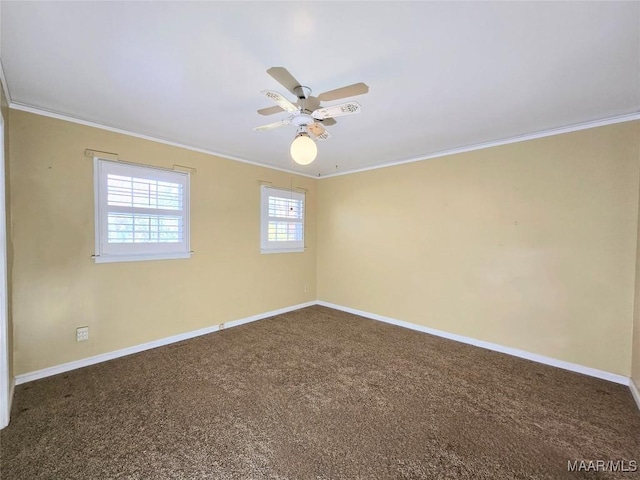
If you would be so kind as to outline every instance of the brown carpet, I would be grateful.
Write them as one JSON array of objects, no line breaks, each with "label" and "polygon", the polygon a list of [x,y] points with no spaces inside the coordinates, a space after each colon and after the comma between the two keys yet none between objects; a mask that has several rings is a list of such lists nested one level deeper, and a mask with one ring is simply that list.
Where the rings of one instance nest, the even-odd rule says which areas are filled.
[{"label": "brown carpet", "polygon": [[568,460],[640,460],[640,415],[626,387],[321,307],[312,307],[19,386],[16,390],[11,425],[0,432],[1,479],[466,479],[640,478],[640,474],[567,472]]}]

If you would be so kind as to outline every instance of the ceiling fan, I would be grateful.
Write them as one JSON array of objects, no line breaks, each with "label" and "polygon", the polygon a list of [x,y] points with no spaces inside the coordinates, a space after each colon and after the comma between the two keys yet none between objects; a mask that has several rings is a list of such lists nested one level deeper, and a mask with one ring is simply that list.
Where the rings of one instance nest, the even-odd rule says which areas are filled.
[{"label": "ceiling fan", "polygon": [[331,137],[325,127],[336,124],[335,117],[357,113],[361,112],[361,106],[356,102],[348,102],[326,107],[321,107],[321,102],[331,101],[368,93],[369,87],[363,83],[357,83],[322,93],[316,97],[311,95],[311,89],[297,81],[285,67],[272,67],[266,72],[298,98],[294,104],[277,91],[265,90],[261,92],[278,105],[261,109],[257,112],[262,115],[269,115],[282,112],[287,112],[291,114],[283,120],[254,128],[256,132],[268,130],[286,125],[294,125],[299,129],[291,146],[291,156],[298,163],[304,165],[311,163],[317,155],[317,147],[309,133],[317,140],[325,140]]}]

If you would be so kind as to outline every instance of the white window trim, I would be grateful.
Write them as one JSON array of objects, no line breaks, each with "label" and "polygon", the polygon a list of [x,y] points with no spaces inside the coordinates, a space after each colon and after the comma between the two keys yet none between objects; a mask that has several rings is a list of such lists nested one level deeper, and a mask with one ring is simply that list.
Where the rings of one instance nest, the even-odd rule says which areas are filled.
[{"label": "white window trim", "polygon": [[133,255],[125,254],[95,255],[95,263],[113,263],[137,261],[160,260],[178,259],[191,258],[192,252],[186,253],[178,253],[156,254],[143,255],[139,254]]},{"label": "white window trim", "polygon": [[[306,247],[305,242],[306,237],[305,233],[306,229],[306,196],[304,192],[294,191],[286,189],[274,187],[267,185],[261,185],[261,213],[260,236],[260,254],[288,253],[297,253],[304,252]],[[284,192],[289,195],[293,195],[293,197],[303,201],[303,216],[302,220],[303,232],[303,237],[301,242],[286,242],[287,243],[294,243],[297,245],[288,247],[282,246],[274,247],[269,244],[281,244],[285,242],[268,242],[267,235],[269,218],[268,213],[268,198],[270,190],[278,190]]]},{"label": "white window trim", "polygon": [[[95,253],[93,257],[96,263],[108,263],[123,262],[190,258],[192,254],[190,247],[190,175],[185,172],[170,172],[166,169],[144,165],[131,164],[94,157],[94,212],[95,234]],[[175,173],[187,176],[184,186],[183,218],[186,226],[184,230],[184,250],[173,252],[160,252],[146,253],[142,252],[128,253],[106,253],[102,252],[103,224],[101,217],[106,200],[100,184],[101,171],[100,166],[103,162],[114,164],[129,165],[134,167],[157,170],[159,174]],[[166,244],[159,244],[160,249],[166,248]]]}]

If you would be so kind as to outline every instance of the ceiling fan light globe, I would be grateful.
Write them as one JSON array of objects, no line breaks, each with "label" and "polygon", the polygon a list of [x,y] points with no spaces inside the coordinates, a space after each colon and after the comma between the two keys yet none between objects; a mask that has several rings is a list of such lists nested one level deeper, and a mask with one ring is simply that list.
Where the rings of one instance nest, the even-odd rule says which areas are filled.
[{"label": "ceiling fan light globe", "polygon": [[317,147],[314,141],[307,135],[298,135],[291,144],[290,152],[292,157],[295,162],[301,165],[307,165],[313,162],[317,155]]}]

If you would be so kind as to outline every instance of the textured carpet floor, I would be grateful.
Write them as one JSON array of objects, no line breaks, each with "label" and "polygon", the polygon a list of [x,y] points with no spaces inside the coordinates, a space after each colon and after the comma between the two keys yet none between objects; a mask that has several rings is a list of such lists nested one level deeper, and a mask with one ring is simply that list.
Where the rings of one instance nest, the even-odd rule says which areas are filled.
[{"label": "textured carpet floor", "polygon": [[321,307],[312,307],[16,387],[11,425],[0,432],[1,479],[485,479],[640,478],[640,474],[567,472],[568,460],[640,460],[640,415],[626,387]]}]

